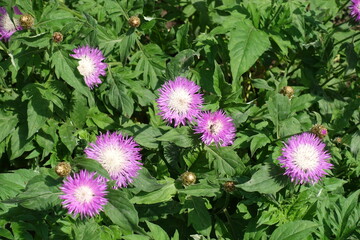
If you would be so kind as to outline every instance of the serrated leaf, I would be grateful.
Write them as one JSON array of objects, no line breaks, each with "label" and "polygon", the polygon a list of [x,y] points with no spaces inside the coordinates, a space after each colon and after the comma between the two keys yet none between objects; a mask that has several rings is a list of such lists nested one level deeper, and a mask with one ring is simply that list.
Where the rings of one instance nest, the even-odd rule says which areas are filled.
[{"label": "serrated leaf", "polygon": [[231,147],[224,147],[208,146],[207,148],[206,146],[207,152],[213,159],[214,168],[220,173],[218,174],[225,175],[233,176],[238,172],[242,172],[245,168],[245,166],[238,155],[237,154]]},{"label": "serrated leaf", "polygon": [[296,220],[298,221],[289,222],[282,225],[277,228],[272,234],[270,238],[270,240],[303,240],[307,238],[311,233],[315,231],[318,226],[318,224],[311,221],[303,220]]},{"label": "serrated leaf", "polygon": [[134,108],[134,101],[128,94],[128,90],[118,81],[114,81],[114,79],[109,75],[107,79],[108,79],[108,81],[111,85],[109,92],[107,94],[107,98],[108,98],[111,105],[115,108],[122,111],[123,112],[125,116],[129,117],[133,114]]},{"label": "serrated leaf", "polygon": [[230,63],[232,75],[235,80],[239,79],[241,75],[250,69],[250,68],[265,51],[270,47],[270,43],[268,35],[264,32],[255,28],[252,24],[247,21],[242,21],[244,22],[239,23],[236,29],[232,30],[230,33],[230,40],[228,45],[230,56]]}]

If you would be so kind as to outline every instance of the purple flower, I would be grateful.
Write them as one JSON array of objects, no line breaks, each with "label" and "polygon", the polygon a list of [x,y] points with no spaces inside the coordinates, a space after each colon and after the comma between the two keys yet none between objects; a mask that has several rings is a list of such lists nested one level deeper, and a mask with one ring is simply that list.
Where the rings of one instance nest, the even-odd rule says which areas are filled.
[{"label": "purple flower", "polygon": [[69,213],[73,215],[74,217],[78,214],[80,214],[81,218],[89,216],[91,217],[97,214],[103,210],[103,206],[107,204],[108,201],[105,197],[107,193],[106,188],[107,188],[106,179],[100,176],[95,176],[95,172],[91,173],[85,170],[81,170],[80,173],[77,173],[72,176],[68,176],[60,188],[64,194],[59,197],[64,200],[62,204],[64,208],[68,209]]},{"label": "purple flower", "polygon": [[223,146],[227,146],[233,144],[236,129],[233,123],[232,118],[227,116],[222,110],[219,110],[213,113],[208,111],[201,113],[197,121],[197,125],[194,129],[194,132],[202,134],[200,139],[207,145],[214,143]]},{"label": "purple flower", "polygon": [[356,21],[360,21],[360,0],[352,0],[352,5],[348,8],[351,10],[350,15],[355,18]]},{"label": "purple flower", "polygon": [[77,68],[79,70],[80,74],[84,76],[84,80],[87,86],[91,89],[95,86],[98,86],[98,84],[102,83],[99,76],[105,76],[106,74],[105,69],[107,68],[107,64],[101,61],[105,59],[101,51],[97,48],[92,48],[88,46],[80,47],[73,50],[74,54],[69,55],[80,60],[78,63],[79,64]]},{"label": "purple flower", "polygon": [[303,133],[298,135],[293,136],[284,144],[284,148],[282,148],[282,155],[277,159],[280,161],[281,167],[285,168],[285,172],[284,174],[289,176],[291,180],[301,184],[306,183],[311,183],[313,184],[319,181],[320,178],[327,174],[326,170],[331,169],[333,165],[327,161],[331,158],[329,153],[324,149],[325,145],[316,135],[309,133]]},{"label": "purple flower", "polygon": [[[0,7],[0,40],[8,41],[10,39],[11,35],[15,33],[17,31],[22,29],[22,27],[21,27],[18,19],[14,19],[12,20],[10,19],[9,15],[4,7]],[[13,7],[14,13],[18,15],[21,15],[22,13],[20,11],[17,7]]]},{"label": "purple flower", "polygon": [[132,179],[137,176],[137,173],[140,168],[141,162],[139,162],[141,159],[140,149],[138,145],[133,139],[132,137],[125,137],[120,134],[115,132],[111,134],[112,133],[107,132],[106,134],[101,134],[97,139],[95,143],[90,143],[88,147],[84,151],[88,158],[96,160],[102,165],[105,170],[107,170],[111,178],[116,181],[117,186],[115,188],[121,187],[125,187],[134,180]]},{"label": "purple flower", "polygon": [[162,86],[159,90],[160,97],[157,100],[158,107],[160,111],[159,115],[166,121],[170,123],[174,122],[175,127],[181,124],[185,125],[187,121],[191,121],[198,116],[201,110],[202,105],[203,101],[202,94],[197,93],[201,88],[193,82],[185,78],[181,77],[177,77],[174,81],[169,81],[162,85]]}]

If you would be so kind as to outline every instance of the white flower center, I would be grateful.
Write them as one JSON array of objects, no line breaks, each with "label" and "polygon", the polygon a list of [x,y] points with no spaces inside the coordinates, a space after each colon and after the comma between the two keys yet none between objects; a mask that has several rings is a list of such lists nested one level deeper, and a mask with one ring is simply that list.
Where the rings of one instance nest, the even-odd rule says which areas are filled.
[{"label": "white flower center", "polygon": [[169,99],[168,105],[170,109],[171,110],[181,114],[183,114],[187,112],[190,106],[191,100],[192,102],[192,98],[191,96],[187,90],[182,88],[177,88],[170,94]]},{"label": "white flower center", "polygon": [[207,127],[212,134],[216,135],[220,132],[223,127],[223,126],[222,122],[218,121],[209,121]]},{"label": "white flower center", "polygon": [[99,159],[103,167],[108,171],[110,175],[115,175],[121,171],[124,167],[126,160],[126,158],[122,150],[120,149],[116,146],[109,145],[106,149],[102,150],[101,155],[100,153]]},{"label": "white flower center", "polygon": [[300,168],[305,171],[312,170],[316,168],[318,164],[319,155],[317,150],[312,145],[306,144],[302,144],[297,147],[296,151],[292,155],[294,163]]},{"label": "white flower center", "polygon": [[85,56],[78,62],[79,66],[76,68],[79,70],[80,74],[84,76],[85,77],[89,76],[94,72],[95,66],[94,62],[93,61],[90,57],[86,56]]},{"label": "white flower center", "polygon": [[[11,20],[8,14],[4,14],[1,19],[1,25],[4,29],[5,31],[9,32],[16,31],[16,27],[12,21]],[[17,19],[14,20],[15,24],[16,24]]]},{"label": "white flower center", "polygon": [[89,187],[84,185],[85,186],[81,186],[76,189],[74,195],[77,201],[81,203],[88,203],[93,199],[94,195],[94,194],[93,190]]}]

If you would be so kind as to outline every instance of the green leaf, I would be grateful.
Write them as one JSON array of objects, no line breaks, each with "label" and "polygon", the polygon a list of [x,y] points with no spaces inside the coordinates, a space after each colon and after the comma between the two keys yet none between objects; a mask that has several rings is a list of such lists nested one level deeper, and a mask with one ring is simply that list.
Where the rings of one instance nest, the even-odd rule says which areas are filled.
[{"label": "green leaf", "polygon": [[138,214],[136,210],[124,193],[118,190],[114,190],[110,189],[107,197],[109,201],[105,206],[104,209],[105,214],[110,218],[113,223],[119,226],[126,231],[134,231],[137,227],[139,221]]},{"label": "green leaf", "polygon": [[[26,187],[25,191],[19,194],[16,198],[20,205],[26,208],[34,210],[44,210],[52,208],[56,205],[60,204],[61,200],[59,196],[60,191],[58,187],[60,181],[55,179],[46,172],[42,174],[31,179]],[[54,171],[49,169],[48,171]]]},{"label": "green leaf", "polygon": [[14,238],[10,231],[4,228],[0,227],[0,236],[5,238],[8,239],[14,239]]},{"label": "green leaf", "polygon": [[142,146],[149,148],[156,149],[159,147],[159,143],[157,142],[156,138],[161,135],[161,131],[157,128],[147,125],[143,125],[145,126],[134,126],[132,132],[134,132],[137,134],[134,136],[134,140],[139,144]]},{"label": "green leaf", "polygon": [[26,186],[29,180],[38,174],[34,170],[24,169],[20,169],[10,173],[4,173],[0,174],[0,186],[1,184],[0,193],[0,199],[3,200],[7,198],[12,198],[16,196],[21,190],[25,189]]},{"label": "green leaf", "polygon": [[292,98],[291,101],[291,112],[297,112],[302,110],[307,109],[316,101],[316,97],[313,96],[309,94],[304,94],[297,97]]},{"label": "green leaf", "polygon": [[193,146],[193,142],[191,138],[190,133],[191,132],[189,127],[177,127],[179,128],[174,128],[167,132],[161,136],[156,139],[159,141],[171,142],[180,147],[184,147],[185,148]]},{"label": "green leaf", "polygon": [[109,92],[108,91],[107,96],[111,105],[115,108],[122,111],[123,112],[125,116],[129,117],[133,114],[134,108],[134,100],[129,96],[128,91],[119,81],[114,81],[114,79],[110,76],[112,75],[108,75],[108,81],[111,85]]},{"label": "green leaf", "polygon": [[194,62],[194,56],[197,55],[195,51],[191,49],[187,49],[180,52],[167,64],[166,73],[168,79],[174,80],[175,78],[184,74]]},{"label": "green leaf", "polygon": [[253,136],[251,141],[250,146],[251,155],[253,155],[257,149],[258,149],[265,146],[266,144],[270,143],[270,140],[267,135],[260,133]]},{"label": "green leaf", "polygon": [[60,50],[54,52],[51,58],[52,66],[53,67],[55,67],[55,73],[58,78],[62,78],[64,80],[71,86],[82,94],[87,97],[91,104],[89,105],[93,105],[94,101],[94,99],[88,87],[86,86],[82,76],[79,74],[75,75],[74,73],[78,71],[75,66],[73,62],[69,60],[68,54]]},{"label": "green leaf", "polygon": [[238,155],[237,154],[231,147],[225,147],[207,146],[206,149],[210,159],[214,164],[215,169],[222,175],[226,175],[233,176],[237,173],[238,173],[242,172],[245,168],[245,166]]},{"label": "green leaf", "polygon": [[100,230],[101,230],[99,226],[94,220],[95,219],[91,218],[86,221],[76,222],[77,223],[73,225],[74,235],[75,233],[75,239],[80,240],[99,240],[100,234]]},{"label": "green leaf", "polygon": [[318,226],[318,224],[311,221],[303,220],[297,220],[295,221],[286,223],[278,227],[272,234],[270,238],[270,240],[303,240],[307,238],[311,233],[315,231]]},{"label": "green leaf", "polygon": [[102,166],[98,161],[92,159],[84,158],[78,158],[74,161],[75,163],[75,164],[82,167],[91,172],[96,172],[104,177],[108,179],[111,179],[109,174]]},{"label": "green leaf", "polygon": [[193,196],[202,197],[214,197],[221,194],[219,184],[212,184],[206,180],[205,179],[201,179],[198,183],[191,185],[183,189],[179,189],[178,192]]},{"label": "green leaf", "polygon": [[245,183],[236,185],[236,187],[238,187],[248,192],[257,192],[265,194],[273,194],[277,192],[282,189],[284,185],[281,178],[278,177],[282,176],[282,172],[279,172],[278,169],[272,169],[272,166],[271,166],[267,164],[260,167],[258,171],[254,173],[249,181]]},{"label": "green leaf", "polygon": [[16,126],[18,122],[17,116],[15,115],[5,114],[4,112],[0,111],[0,130],[1,128],[0,135],[0,142],[2,141],[10,134],[14,131]]},{"label": "green leaf", "polygon": [[205,205],[205,201],[202,198],[198,197],[192,197],[188,199],[184,202],[184,207],[188,208],[188,224],[191,224],[197,232],[206,236],[209,236],[211,232],[212,227],[211,218],[209,213]]},{"label": "green leaf", "polygon": [[176,34],[177,47],[180,52],[188,47],[188,40],[189,24],[187,21],[186,23],[179,27],[179,28]]},{"label": "green leaf", "polygon": [[176,193],[177,191],[175,186],[173,182],[171,181],[167,181],[160,189],[150,192],[141,192],[136,195],[131,199],[130,198],[131,203],[142,204],[151,204],[169,201],[173,199],[172,198]]},{"label": "green leaf", "polygon": [[280,125],[280,122],[286,119],[290,116],[290,101],[287,97],[280,94],[275,94],[274,96],[270,98],[267,102],[269,114],[271,119],[275,126],[275,130],[277,133],[279,138]]},{"label": "green leaf", "polygon": [[136,190],[141,191],[148,192],[152,192],[161,188],[163,185],[158,183],[156,179],[150,175],[149,171],[145,168],[143,167],[138,171],[138,175],[137,176],[132,183]]},{"label": "green leaf", "polygon": [[165,69],[166,63],[166,58],[162,50],[158,45],[152,43],[146,45],[139,51],[133,55],[132,60],[136,66],[135,72],[142,72],[144,81],[151,89],[155,89],[157,86],[159,81],[159,77],[163,76],[163,73]]},{"label": "green leaf", "polygon": [[29,84],[24,88],[25,96],[31,100],[28,103],[27,113],[28,131],[28,139],[41,128],[45,123],[48,118],[52,117],[53,103],[43,97],[42,92],[47,90],[43,85],[37,84]]},{"label": "green leaf", "polygon": [[170,240],[170,239],[166,232],[159,226],[148,221],[145,221],[147,225],[151,232],[150,231],[150,235],[154,238],[152,239],[161,240]]},{"label": "green leaf", "polygon": [[59,135],[62,142],[67,148],[70,152],[71,154],[77,144],[77,140],[74,134],[76,129],[71,123],[67,121],[62,125],[59,128]]},{"label": "green leaf", "polygon": [[270,43],[268,35],[264,32],[257,29],[250,23],[247,21],[243,21],[238,24],[237,28],[230,32],[230,40],[228,45],[230,56],[230,63],[232,75],[235,80],[239,79],[241,75],[250,69],[250,68],[265,51],[270,47]]}]

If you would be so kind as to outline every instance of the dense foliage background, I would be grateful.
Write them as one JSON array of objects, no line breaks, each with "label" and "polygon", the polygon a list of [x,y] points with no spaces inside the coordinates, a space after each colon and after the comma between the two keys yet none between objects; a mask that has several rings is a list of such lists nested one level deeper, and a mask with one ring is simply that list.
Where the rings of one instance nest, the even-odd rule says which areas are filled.
[{"label": "dense foliage background", "polygon": [[[358,54],[360,50],[358,24],[349,15],[350,1],[340,0],[221,0],[149,0],[1,0],[0,5],[7,9],[11,17],[20,17],[10,13],[13,6],[34,17],[34,24],[30,29],[18,31],[12,35],[9,41],[0,43],[0,166],[0,237],[6,239],[208,239],[360,239],[360,206],[358,202],[360,179],[360,115],[359,111],[360,97]],[[109,202],[102,213],[93,218],[74,218],[63,209],[58,198],[63,178],[56,175],[54,168],[60,161],[70,162],[74,172],[84,168],[104,172],[100,165],[84,157],[83,149],[101,133],[116,131],[132,136],[141,147],[143,169],[130,187],[109,191]],[[156,105],[157,91],[163,83],[178,76],[184,76],[201,86],[205,101],[204,110],[222,109],[233,118],[237,130],[235,143],[228,147],[205,146],[189,126],[174,127],[161,120]],[[324,138],[334,166],[329,175],[317,184],[298,185],[285,176],[277,161],[284,141],[294,134],[309,131],[314,124],[321,124],[328,129],[328,135]],[[102,84],[92,90],[87,87],[77,69],[77,60],[69,56],[74,48],[86,45],[100,48],[105,55],[108,68]],[[197,179],[195,184],[187,186],[182,185],[181,174],[187,171],[195,172]],[[295,92],[291,99],[279,92],[285,86],[292,86]],[[132,16],[138,16],[142,22],[139,27],[131,27],[127,20]],[[53,32],[62,32],[64,39],[58,44],[52,40]],[[235,189],[228,186],[228,181],[235,182]]]}]

